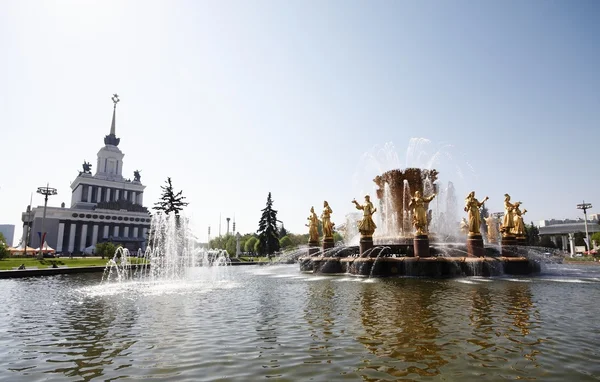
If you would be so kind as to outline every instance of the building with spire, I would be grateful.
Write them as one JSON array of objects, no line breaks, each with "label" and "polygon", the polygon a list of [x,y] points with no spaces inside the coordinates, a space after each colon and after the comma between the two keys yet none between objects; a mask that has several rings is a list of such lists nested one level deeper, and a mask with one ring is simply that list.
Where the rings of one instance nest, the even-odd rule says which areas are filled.
[{"label": "building with spire", "polygon": [[[104,145],[97,153],[96,171],[92,175],[92,164],[84,161],[82,170],[71,185],[72,194],[70,209],[63,204],[61,207],[47,207],[45,220],[46,242],[59,253],[69,253],[78,254],[97,243],[110,241],[132,251],[140,249],[144,250],[151,219],[147,208],[143,206],[143,196],[145,187],[141,182],[140,170],[133,171],[133,180],[123,177],[123,153],[118,147],[120,140],[116,135],[116,108],[119,101],[118,94],[112,96],[113,112],[110,134],[104,137]],[[27,211],[21,215],[24,225],[22,242],[34,248],[40,247],[43,213],[44,206],[32,208],[28,206]]]}]

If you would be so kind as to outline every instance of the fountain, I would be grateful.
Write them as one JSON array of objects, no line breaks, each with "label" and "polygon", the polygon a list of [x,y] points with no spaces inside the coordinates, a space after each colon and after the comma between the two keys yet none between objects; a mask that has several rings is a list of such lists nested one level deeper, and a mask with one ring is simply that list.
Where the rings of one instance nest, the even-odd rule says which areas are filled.
[{"label": "fountain", "polygon": [[[480,230],[482,223],[480,209],[488,197],[479,202],[472,191],[466,198],[464,211],[468,213],[468,221],[464,222],[464,233],[467,237],[466,241],[454,242],[458,236],[458,222],[454,213],[456,202],[454,187],[450,181],[445,191],[437,182],[439,173],[428,161],[428,168],[411,167],[387,170],[374,178],[379,208],[375,208],[367,194],[363,205],[354,200],[355,207],[364,212],[363,218],[356,223],[360,236],[359,247],[351,246],[337,250],[334,257],[331,251],[324,251],[332,246],[331,238],[321,252],[317,250],[318,240],[312,237],[308,254],[299,258],[300,270],[319,273],[346,273],[365,276],[403,276],[451,277],[475,275],[488,276],[502,274],[528,274],[539,272],[540,266],[538,262],[528,259],[522,247],[526,245],[523,224],[520,202],[510,204],[510,197],[506,195],[505,205],[506,213],[501,230],[502,234],[501,247],[490,244],[486,247]],[[438,213],[436,220],[429,204],[441,193],[445,193],[446,217]],[[373,216],[378,211],[380,215],[380,227],[376,227]],[[489,238],[496,238],[496,227],[491,227]],[[439,230],[430,233],[430,227]]]},{"label": "fountain", "polygon": [[145,250],[132,253],[126,249],[119,247],[113,257],[109,260],[102,279],[102,284],[117,282],[119,283],[137,281],[155,284],[184,281],[193,277],[194,269],[200,267],[229,265],[230,261],[226,251],[218,250],[208,250],[197,248],[190,232],[188,224],[188,219],[182,216],[158,214],[152,217],[149,239],[149,244]]}]

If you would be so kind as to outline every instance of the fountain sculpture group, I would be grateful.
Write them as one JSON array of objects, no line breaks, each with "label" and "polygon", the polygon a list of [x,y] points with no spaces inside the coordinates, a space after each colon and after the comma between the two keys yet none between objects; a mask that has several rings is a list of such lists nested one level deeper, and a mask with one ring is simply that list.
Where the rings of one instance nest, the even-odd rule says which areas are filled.
[{"label": "fountain sculpture group", "polygon": [[[375,276],[413,276],[446,277],[476,275],[487,276],[501,274],[530,274],[539,271],[539,264],[525,257],[523,247],[527,245],[523,216],[528,210],[520,210],[521,202],[511,203],[509,194],[505,194],[503,221],[499,226],[496,216],[486,217],[488,246],[484,245],[481,229],[483,222],[480,211],[482,206],[489,198],[478,200],[473,191],[466,197],[464,210],[468,215],[468,219],[463,221],[461,230],[467,235],[466,244],[447,244],[439,242],[435,234],[428,231],[433,216],[428,204],[437,196],[437,171],[412,168],[402,170],[391,170],[373,179],[379,187],[377,194],[380,204],[382,219],[394,226],[394,233],[373,240],[373,236],[377,227],[372,216],[378,211],[371,201],[369,195],[365,195],[363,205],[352,199],[356,208],[363,211],[362,219],[356,223],[361,237],[358,247],[335,247],[331,217],[332,209],[325,200],[320,222],[312,207],[309,218],[309,247],[307,256],[299,258],[301,270],[319,273],[345,273]],[[322,247],[319,244],[318,225],[321,221],[323,229]],[[498,246],[499,233],[502,237]]]}]

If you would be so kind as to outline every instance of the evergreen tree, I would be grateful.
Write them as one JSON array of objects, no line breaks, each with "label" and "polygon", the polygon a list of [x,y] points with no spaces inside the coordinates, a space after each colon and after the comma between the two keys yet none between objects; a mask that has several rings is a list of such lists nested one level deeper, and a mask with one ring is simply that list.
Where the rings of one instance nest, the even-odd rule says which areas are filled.
[{"label": "evergreen tree", "polygon": [[182,191],[175,193],[173,189],[172,183],[170,177],[168,177],[166,186],[161,186],[162,192],[159,202],[155,203],[154,210],[168,214],[172,212],[179,218],[179,214],[188,203],[183,200],[186,198],[182,195]]},{"label": "evergreen tree", "polygon": [[277,224],[277,211],[272,208],[273,202],[269,191],[266,206],[262,211],[262,215],[259,223],[259,227],[257,232],[259,236],[260,249],[260,253],[269,255],[269,256],[280,249],[279,237],[276,222]]},{"label": "evergreen tree", "polygon": [[539,235],[539,231],[538,227],[535,226],[533,222],[532,221],[530,225],[525,225],[525,228],[528,245],[533,246],[538,246],[540,243]]},{"label": "evergreen tree", "polygon": [[279,237],[282,238],[286,236],[287,236],[288,233],[283,224],[283,222],[279,231]]}]

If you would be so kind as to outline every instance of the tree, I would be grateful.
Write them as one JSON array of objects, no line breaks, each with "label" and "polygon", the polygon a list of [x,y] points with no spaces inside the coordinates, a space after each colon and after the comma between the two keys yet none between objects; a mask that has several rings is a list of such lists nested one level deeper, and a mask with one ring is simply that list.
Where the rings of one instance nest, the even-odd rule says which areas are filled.
[{"label": "tree", "polygon": [[586,236],[584,232],[578,232],[574,233],[574,245],[577,246],[583,246],[587,248],[587,247],[584,240]]},{"label": "tree", "polygon": [[539,233],[539,228],[535,226],[533,222],[531,222],[531,224],[525,226],[525,231],[528,245],[532,246],[536,246],[540,244]]},{"label": "tree", "polygon": [[225,249],[229,255],[230,256],[235,256],[236,254],[236,240],[235,236],[231,235],[229,235],[225,245]]},{"label": "tree", "polygon": [[115,255],[117,248],[115,244],[111,242],[104,242],[102,243],[97,243],[96,246],[95,253],[96,255],[100,255],[103,259],[106,257],[112,258]]},{"label": "tree", "polygon": [[255,237],[253,236],[251,237],[245,241],[244,250],[246,252],[251,253],[255,253],[255,246],[258,241],[259,240]]},{"label": "tree", "polygon": [[279,237],[281,238],[285,237],[288,233],[288,232],[285,228],[283,224],[283,222],[279,231]]},{"label": "tree", "polygon": [[6,258],[10,256],[10,251],[9,251],[7,246],[6,241],[2,233],[0,233],[0,260]]},{"label": "tree", "polygon": [[182,191],[175,193],[173,189],[172,183],[170,177],[168,177],[166,186],[161,186],[162,192],[159,202],[155,203],[153,209],[166,214],[174,213],[178,222],[179,214],[188,203],[184,201],[185,197],[182,195]]},{"label": "tree", "polygon": [[590,239],[591,241],[596,243],[596,245],[600,245],[600,232],[597,232],[592,235],[591,235]]},{"label": "tree", "polygon": [[272,208],[273,202],[269,191],[266,206],[262,211],[262,215],[259,221],[259,227],[257,232],[259,236],[260,248],[261,251],[258,253],[271,255],[280,249],[278,232],[276,222],[277,224],[277,211]]},{"label": "tree", "polygon": [[257,239],[254,246],[254,253],[258,253],[256,254],[262,253],[262,246],[261,241]]},{"label": "tree", "polygon": [[293,245],[292,240],[286,235],[287,236],[283,236],[279,241],[280,245],[281,248],[285,248],[292,247]]},{"label": "tree", "polygon": [[548,248],[556,248],[555,244],[552,242],[549,236],[542,236],[541,240],[540,241],[540,246]]}]

